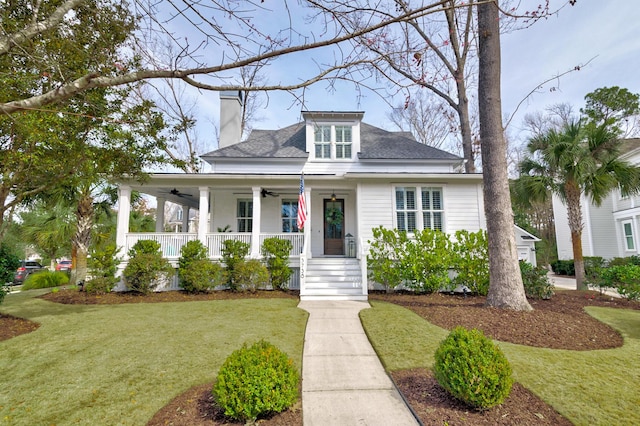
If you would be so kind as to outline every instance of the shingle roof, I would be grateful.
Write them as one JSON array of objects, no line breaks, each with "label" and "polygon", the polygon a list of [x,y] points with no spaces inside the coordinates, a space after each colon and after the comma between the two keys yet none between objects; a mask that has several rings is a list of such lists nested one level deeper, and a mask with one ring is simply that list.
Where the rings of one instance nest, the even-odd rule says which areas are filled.
[{"label": "shingle roof", "polygon": [[[307,158],[305,137],[306,133],[305,123],[301,122],[278,130],[253,130],[246,141],[204,154],[203,158],[275,158],[286,159]],[[358,158],[371,160],[380,159],[393,159],[406,160],[410,159],[427,160],[460,160],[460,157],[436,148],[419,143],[415,139],[409,132],[390,132],[365,123],[361,123],[361,151]]]}]

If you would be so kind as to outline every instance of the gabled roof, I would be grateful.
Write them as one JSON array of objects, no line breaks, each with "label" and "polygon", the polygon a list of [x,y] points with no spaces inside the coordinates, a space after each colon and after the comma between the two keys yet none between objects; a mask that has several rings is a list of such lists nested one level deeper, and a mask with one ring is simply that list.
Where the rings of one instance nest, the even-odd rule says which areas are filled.
[{"label": "gabled roof", "polygon": [[[278,159],[304,159],[309,157],[306,151],[306,127],[304,121],[278,130],[253,130],[246,141],[207,153],[201,156],[205,159],[241,158]],[[458,156],[430,146],[419,143],[409,132],[390,132],[365,123],[361,123],[360,131],[361,145],[360,159],[367,160],[383,160],[387,159],[400,160],[462,160]]]}]

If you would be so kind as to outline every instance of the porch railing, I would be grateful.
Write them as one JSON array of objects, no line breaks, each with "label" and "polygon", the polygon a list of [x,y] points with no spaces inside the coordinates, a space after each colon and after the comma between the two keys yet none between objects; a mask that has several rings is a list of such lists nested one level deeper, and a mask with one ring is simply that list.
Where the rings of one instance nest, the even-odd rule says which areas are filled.
[{"label": "porch railing", "polygon": [[223,242],[227,240],[238,240],[246,243],[251,245],[251,233],[211,233],[206,235],[206,245],[208,249],[208,253],[210,258],[217,259],[221,258],[222,254]]},{"label": "porch railing", "polygon": [[[138,240],[154,240],[160,243],[162,253],[165,258],[175,260],[179,258],[181,254],[181,248],[189,241],[197,240],[197,233],[127,233],[125,242],[126,241],[123,253],[125,256]],[[242,241],[251,245],[251,233],[210,233],[206,235],[206,241],[202,243],[207,247],[209,258],[214,259],[220,259],[222,255],[223,242],[230,239]],[[300,256],[304,241],[304,235],[297,233],[260,233],[260,247],[265,239],[274,237],[288,240],[292,242],[292,249],[290,253],[291,258]]]},{"label": "porch railing", "polygon": [[[292,248],[289,254],[291,258],[292,257],[298,257],[302,250],[304,239],[304,234],[300,233],[260,233],[260,248],[262,248],[263,243],[265,239],[270,238],[277,238],[285,240],[289,240],[292,244]],[[261,249],[259,253],[263,254]]]},{"label": "porch railing", "polygon": [[197,234],[193,233],[130,233],[126,235],[126,244],[124,248],[124,253],[127,254],[132,247],[140,240],[155,240],[160,244],[163,257],[170,259],[176,259],[180,257],[182,246],[189,241],[197,239]]}]

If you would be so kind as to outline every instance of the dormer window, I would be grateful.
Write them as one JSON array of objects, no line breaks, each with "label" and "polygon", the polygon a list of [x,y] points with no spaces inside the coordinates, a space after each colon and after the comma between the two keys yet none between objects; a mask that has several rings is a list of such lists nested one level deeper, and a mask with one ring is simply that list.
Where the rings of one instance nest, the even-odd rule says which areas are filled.
[{"label": "dormer window", "polygon": [[316,125],[314,128],[314,147],[316,159],[351,159],[352,155],[353,133],[352,126],[348,125]]}]

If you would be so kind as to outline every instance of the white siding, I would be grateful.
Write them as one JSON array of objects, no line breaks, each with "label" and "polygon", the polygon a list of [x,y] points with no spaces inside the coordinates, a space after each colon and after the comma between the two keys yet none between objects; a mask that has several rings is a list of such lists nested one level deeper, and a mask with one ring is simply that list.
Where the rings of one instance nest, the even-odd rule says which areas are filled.
[{"label": "white siding", "polygon": [[445,231],[450,234],[454,234],[457,230],[467,230],[473,232],[477,231],[481,229],[486,229],[486,225],[483,219],[484,215],[481,199],[482,193],[478,189],[480,184],[458,183],[451,183],[444,186],[444,201],[446,226]]},{"label": "white siding", "polygon": [[552,200],[557,246],[557,252],[559,260],[566,260],[573,259],[573,252],[571,240],[571,235],[568,223],[568,212],[566,207],[554,193]]},{"label": "white siding", "polygon": [[359,184],[359,204],[358,208],[359,214],[359,231],[358,235],[365,244],[372,238],[372,229],[381,226],[390,229],[394,228],[393,211],[393,197],[392,186],[390,183],[375,182]]},{"label": "white siding", "polygon": [[613,200],[610,194],[604,201],[600,207],[590,205],[588,211],[588,217],[585,218],[585,229],[588,228],[591,232],[590,247],[589,254],[583,253],[586,256],[600,256],[606,258],[616,257],[619,256],[618,243],[616,236],[616,231],[615,222],[613,219]]}]

